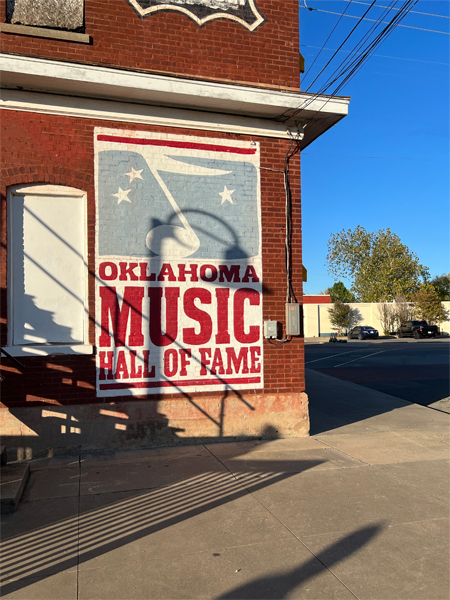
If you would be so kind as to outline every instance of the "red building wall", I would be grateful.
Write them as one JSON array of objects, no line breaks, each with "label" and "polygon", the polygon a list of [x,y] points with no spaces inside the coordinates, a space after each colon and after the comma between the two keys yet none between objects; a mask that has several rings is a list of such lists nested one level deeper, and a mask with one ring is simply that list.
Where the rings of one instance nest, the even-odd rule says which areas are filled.
[{"label": "red building wall", "polygon": [[[13,445],[33,447],[32,455],[68,450],[79,444],[92,448],[176,441],[180,438],[194,440],[217,436],[306,435],[309,428],[303,364],[304,360],[303,337],[295,337],[281,347],[264,339],[264,389],[224,392],[149,394],[103,398],[97,397],[95,356],[52,356],[19,358],[26,369],[20,369],[7,359],[2,361],[2,389],[3,429]],[[175,73],[183,76],[243,82],[267,86],[299,88],[297,0],[259,0],[258,5],[267,22],[251,33],[228,21],[213,21],[202,28],[178,13],[160,13],[141,20],[124,0],[108,3],[108,14],[104,16],[105,2],[85,1],[86,32],[93,38],[92,46],[2,33],[3,52],[66,61],[73,61],[155,72]],[[1,347],[7,346],[8,316],[7,263],[8,256],[7,189],[18,184],[43,183],[73,187],[87,192],[89,293],[89,343],[95,346],[95,242],[96,210],[94,160],[94,129],[99,127],[260,143],[260,169],[263,286],[263,318],[285,322],[286,278],[284,270],[285,220],[285,195],[283,175],[286,154],[291,144],[289,140],[136,124],[4,110],[1,123],[2,182],[1,193]],[[299,153],[290,163],[293,204],[292,277],[296,297],[302,301],[302,279],[300,179]],[[61,417],[84,423],[82,434],[71,442],[57,434]],[[104,428],[104,414],[126,415],[126,429]],[[55,420],[52,427],[41,419],[45,407],[52,408]],[[171,434],[161,433],[167,420],[170,424]],[[185,432],[172,435],[177,426]],[[0,14],[5,14],[2,1]]]},{"label": "red building wall", "polygon": [[304,295],[303,299],[303,303],[306,304],[330,304],[331,300],[330,296],[326,295]]},{"label": "red building wall", "polygon": [[[125,0],[116,0],[106,3],[102,0],[85,0],[85,31],[92,39],[92,45],[2,33],[2,52],[65,61],[117,67],[141,71],[171,73],[185,77],[196,77],[281,87],[299,88],[299,61],[298,0],[258,0],[257,5],[267,21],[251,33],[243,29],[241,25],[225,20],[211,21],[201,28],[185,15],[174,12],[161,12],[142,19]],[[5,0],[0,1],[0,15],[5,15]]]}]

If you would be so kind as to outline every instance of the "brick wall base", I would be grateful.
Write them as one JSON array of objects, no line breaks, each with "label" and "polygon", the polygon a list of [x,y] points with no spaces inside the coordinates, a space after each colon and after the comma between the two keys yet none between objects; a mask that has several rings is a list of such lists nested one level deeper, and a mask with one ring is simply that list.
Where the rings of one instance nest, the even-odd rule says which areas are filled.
[{"label": "brick wall base", "polygon": [[227,397],[204,397],[193,400],[164,400],[157,402],[123,402],[77,406],[54,406],[5,408],[0,411],[2,435],[2,443],[7,445],[9,460],[21,460],[100,450],[108,450],[165,445],[190,444],[241,439],[299,437],[309,436],[308,398],[304,392],[286,394],[253,395],[244,401],[234,394]]}]

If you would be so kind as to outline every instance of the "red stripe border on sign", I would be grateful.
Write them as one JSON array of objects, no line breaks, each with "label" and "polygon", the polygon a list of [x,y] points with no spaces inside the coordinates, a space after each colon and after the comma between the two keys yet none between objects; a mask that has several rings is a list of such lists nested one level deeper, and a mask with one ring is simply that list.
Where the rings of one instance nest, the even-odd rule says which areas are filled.
[{"label": "red stripe border on sign", "polygon": [[103,390],[138,389],[147,389],[165,387],[200,386],[244,383],[242,384],[254,384],[262,382],[260,377],[254,377],[252,378],[244,378],[220,379],[213,379],[209,380],[201,379],[170,381],[149,382],[149,381],[144,382],[122,383],[100,384],[98,389]]},{"label": "red stripe border on sign", "polygon": [[240,148],[229,146],[200,143],[163,140],[140,138],[116,136],[112,135],[99,134],[96,139],[99,141],[114,142],[119,143],[141,145],[163,146],[167,147],[189,149],[193,149],[217,152],[224,152],[238,154],[252,155],[256,153],[256,148]]}]

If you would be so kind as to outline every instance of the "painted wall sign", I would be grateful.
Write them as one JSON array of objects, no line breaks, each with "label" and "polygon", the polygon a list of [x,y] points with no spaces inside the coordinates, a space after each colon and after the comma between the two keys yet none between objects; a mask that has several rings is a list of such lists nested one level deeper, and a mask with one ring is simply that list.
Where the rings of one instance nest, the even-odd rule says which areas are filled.
[{"label": "painted wall sign", "polygon": [[227,19],[238,23],[251,31],[253,31],[266,21],[257,8],[255,0],[128,0],[129,3],[141,17],[146,17],[153,13],[163,11],[176,11],[184,14],[196,22],[200,27],[212,20],[219,19]]},{"label": "painted wall sign", "polygon": [[97,223],[96,228],[96,308],[97,392],[99,396],[263,388],[262,325],[262,282],[259,147],[256,143],[107,129],[95,129]]}]

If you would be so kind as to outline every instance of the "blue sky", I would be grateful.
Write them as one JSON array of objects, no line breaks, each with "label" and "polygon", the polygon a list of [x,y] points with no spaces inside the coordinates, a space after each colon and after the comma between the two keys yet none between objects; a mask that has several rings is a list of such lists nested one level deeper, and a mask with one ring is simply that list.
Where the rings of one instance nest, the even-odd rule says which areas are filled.
[{"label": "blue sky", "polygon": [[[348,116],[302,152],[303,262],[309,274],[303,293],[316,294],[332,285],[335,279],[326,273],[327,244],[331,234],[361,225],[370,232],[389,227],[418,256],[421,263],[429,267],[432,276],[450,272],[449,226],[449,35],[397,27],[356,75],[338,95],[351,96]],[[307,70],[337,22],[340,16],[300,8],[300,49],[305,59]],[[344,16],[322,52],[306,77],[302,76],[301,89],[305,90],[358,21]],[[449,33],[450,19],[409,13],[401,24]],[[450,3],[446,0],[420,0],[411,10],[449,17]],[[341,14],[349,3],[345,0],[306,0],[306,6]],[[365,23],[357,28],[342,50],[351,50],[372,23]],[[352,2],[345,14],[361,16],[368,7],[365,0],[360,3]],[[378,0],[366,17],[379,18],[383,11],[375,6],[389,6],[392,0]],[[337,65],[348,55],[341,51],[329,66]],[[308,91],[317,93],[323,80],[319,79]],[[396,6],[401,7],[405,0],[399,0]]]}]

